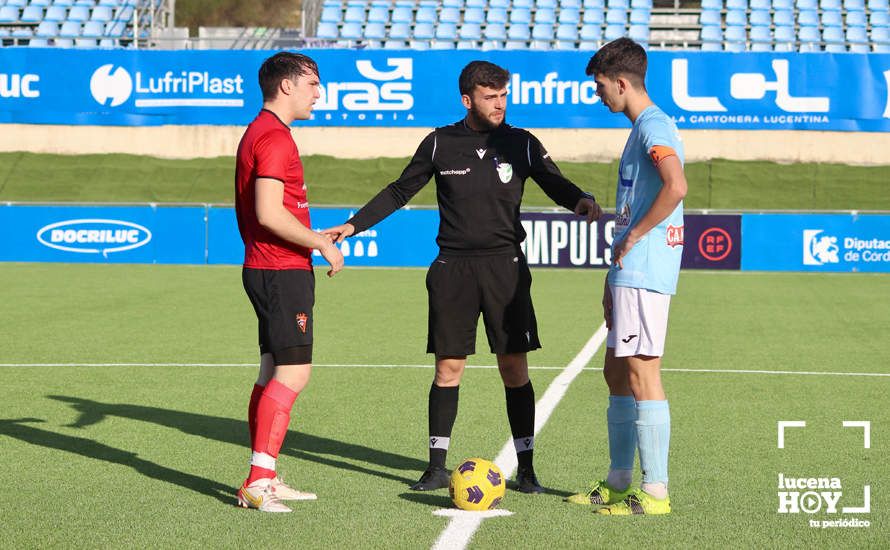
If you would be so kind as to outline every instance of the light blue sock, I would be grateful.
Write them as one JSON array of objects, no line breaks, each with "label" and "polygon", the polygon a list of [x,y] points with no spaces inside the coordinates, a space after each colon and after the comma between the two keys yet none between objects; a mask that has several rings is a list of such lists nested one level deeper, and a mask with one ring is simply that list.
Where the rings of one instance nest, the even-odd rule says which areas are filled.
[{"label": "light blue sock", "polygon": [[668,456],[670,433],[670,414],[667,400],[637,401],[637,408],[638,418],[636,422],[636,428],[639,445],[641,467],[643,476],[643,483],[663,483],[666,487],[668,480]]},{"label": "light blue sock", "polygon": [[637,417],[637,411],[636,402],[633,396],[618,396],[610,395],[607,413],[610,458],[611,462],[610,467],[611,471],[620,470],[633,471],[634,457],[637,445],[637,430],[635,424]]}]

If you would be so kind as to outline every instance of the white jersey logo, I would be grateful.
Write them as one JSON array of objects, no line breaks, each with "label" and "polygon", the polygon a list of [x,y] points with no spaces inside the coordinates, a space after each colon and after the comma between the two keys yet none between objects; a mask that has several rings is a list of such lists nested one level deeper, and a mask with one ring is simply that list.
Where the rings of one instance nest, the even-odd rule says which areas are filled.
[{"label": "white jersey logo", "polygon": [[476,149],[476,153],[481,160],[484,156],[487,150],[488,149]]},{"label": "white jersey logo", "polygon": [[497,170],[499,178],[502,183],[508,183],[512,180],[513,174],[513,169],[511,164],[507,163],[497,163]]}]

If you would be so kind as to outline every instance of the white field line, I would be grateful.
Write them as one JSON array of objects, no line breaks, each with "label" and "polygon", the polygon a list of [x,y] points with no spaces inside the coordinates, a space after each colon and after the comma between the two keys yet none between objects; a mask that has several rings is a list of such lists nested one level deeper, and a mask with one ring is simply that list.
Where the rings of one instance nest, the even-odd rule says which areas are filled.
[{"label": "white field line", "polygon": [[[589,362],[606,339],[607,331],[604,323],[591,337],[576,356],[551,383],[536,405],[534,434],[536,437],[564,395],[572,382]],[[475,514],[463,514],[453,516],[433,546],[433,550],[463,550],[467,545],[485,517]],[[505,475],[505,479],[511,476],[517,466],[517,459],[512,438],[509,438],[494,461]]]},{"label": "white field line", "polygon": [[[147,363],[134,362],[132,363],[0,363],[0,368],[7,367],[256,367],[258,363]],[[660,372],[695,373],[735,374],[789,375],[818,376],[890,377],[890,373],[854,372],[809,371],[726,369],[698,369],[676,368],[662,368]],[[321,363],[312,365],[318,368],[369,368],[392,369],[400,368],[421,369],[433,369],[433,364],[329,364]],[[546,366],[529,366],[529,370],[562,370],[566,367]],[[466,369],[496,369],[497,365],[467,365]],[[602,367],[583,367],[582,371],[601,371]]]}]

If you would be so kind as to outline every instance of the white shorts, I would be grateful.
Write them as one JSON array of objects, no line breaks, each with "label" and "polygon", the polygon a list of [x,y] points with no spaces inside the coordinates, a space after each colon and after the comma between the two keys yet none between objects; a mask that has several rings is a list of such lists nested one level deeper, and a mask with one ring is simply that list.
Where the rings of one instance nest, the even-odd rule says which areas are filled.
[{"label": "white shorts", "polygon": [[650,291],[645,289],[611,286],[613,305],[612,327],[607,336],[607,347],[614,348],[616,357],[623,357],[640,355],[658,357],[663,356],[671,295]]}]

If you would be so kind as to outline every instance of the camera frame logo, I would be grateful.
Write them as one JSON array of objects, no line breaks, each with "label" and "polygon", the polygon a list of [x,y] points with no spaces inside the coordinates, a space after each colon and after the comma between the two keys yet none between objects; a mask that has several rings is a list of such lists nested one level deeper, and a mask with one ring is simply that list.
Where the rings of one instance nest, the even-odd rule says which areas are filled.
[{"label": "camera frame logo", "polygon": [[[799,477],[780,472],[778,476],[777,492],[778,502],[777,514],[798,514],[803,513],[813,516],[818,513],[827,514],[823,519],[810,519],[808,525],[813,528],[870,528],[870,521],[854,517],[838,518],[836,514],[869,514],[871,501],[870,485],[864,485],[862,489],[862,506],[838,506],[844,494],[841,478],[825,476],[815,477]],[[777,449],[785,449],[785,433],[787,429],[802,429],[807,427],[806,421],[777,421]],[[851,421],[843,420],[841,428],[861,428],[863,432],[863,449],[871,449],[870,433],[871,421]]]}]

